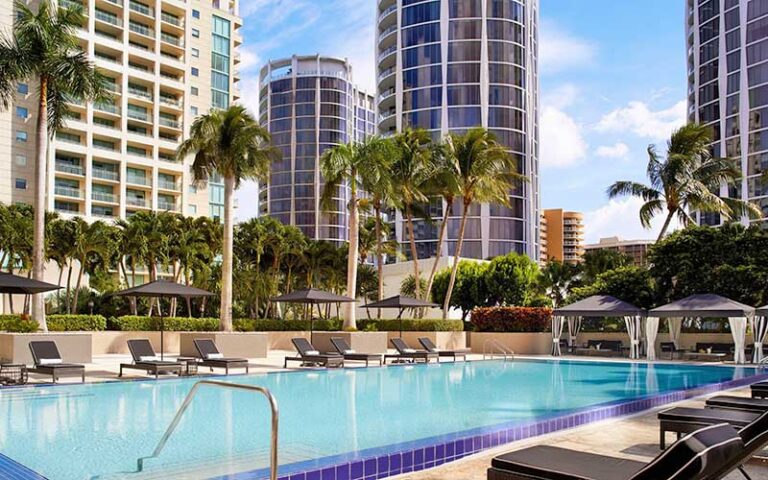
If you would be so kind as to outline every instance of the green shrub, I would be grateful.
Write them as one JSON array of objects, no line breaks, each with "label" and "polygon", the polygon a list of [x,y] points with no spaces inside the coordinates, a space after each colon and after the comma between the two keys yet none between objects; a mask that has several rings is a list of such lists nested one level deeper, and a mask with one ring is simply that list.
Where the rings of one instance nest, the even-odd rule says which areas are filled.
[{"label": "green shrub", "polygon": [[[287,331],[309,331],[311,322],[307,320],[289,320],[267,319],[236,319],[234,322],[234,329],[238,331],[250,332]],[[340,331],[343,323],[340,319],[330,319],[328,320],[314,320],[314,331]]]},{"label": "green shrub", "polygon": [[[310,331],[310,322],[305,320],[245,319],[235,319],[233,328],[238,331],[250,332],[287,331]],[[402,319],[403,331],[463,331],[463,322],[459,320],[436,320]],[[400,331],[400,321],[393,319],[385,320],[357,320],[357,331]],[[314,331],[342,331],[343,320],[333,318],[328,320],[314,320]]]},{"label": "green shrub", "polygon": [[477,332],[545,332],[551,329],[552,310],[548,308],[530,307],[491,307],[487,308],[477,308],[472,313],[471,321]]},{"label": "green shrub", "polygon": [[[460,320],[422,319],[402,319],[402,331],[423,331],[428,332],[445,331],[449,332],[458,331],[463,331],[464,323]],[[393,319],[387,319],[383,320],[357,320],[359,330],[368,331],[399,331],[401,327],[401,320]],[[374,330],[369,329],[369,325],[373,325]]]},{"label": "green shrub", "polygon": [[102,331],[106,329],[107,323],[106,318],[101,315],[50,315],[46,318],[49,331]]},{"label": "green shrub", "polygon": [[22,318],[21,315],[0,315],[0,330],[12,333],[30,333],[38,331],[39,326],[37,322],[33,320]]},{"label": "green shrub", "polygon": [[[175,317],[163,317],[162,322],[165,331],[215,331],[219,330],[219,319],[215,318],[197,318]],[[161,319],[158,317],[134,316],[124,316],[110,319],[110,329],[124,331],[155,331],[160,330]]]}]

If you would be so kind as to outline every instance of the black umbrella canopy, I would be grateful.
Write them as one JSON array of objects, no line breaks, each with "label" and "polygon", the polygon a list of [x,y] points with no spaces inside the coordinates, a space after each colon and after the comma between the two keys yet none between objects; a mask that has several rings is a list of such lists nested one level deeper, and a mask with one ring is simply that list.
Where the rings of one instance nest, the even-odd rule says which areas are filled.
[{"label": "black umbrella canopy", "polygon": [[336,303],[352,303],[357,301],[352,298],[344,296],[340,296],[332,293],[316,289],[305,289],[296,291],[277,297],[271,298],[271,301],[278,303],[296,303],[313,304]]},{"label": "black umbrella canopy", "polygon": [[163,280],[159,280],[124,290],[112,294],[112,296],[158,297],[200,297],[213,296],[213,293],[201,289]]},{"label": "black umbrella canopy", "polygon": [[36,294],[61,289],[60,286],[8,273],[4,273],[0,272],[0,293],[11,294]]},{"label": "black umbrella canopy", "polygon": [[366,308],[419,308],[440,307],[437,304],[414,298],[398,295],[365,305]]},{"label": "black umbrella canopy", "polygon": [[645,315],[645,310],[632,304],[608,295],[595,295],[566,306],[559,308],[554,311],[554,315],[559,316],[573,316],[604,317],[627,316]]},{"label": "black umbrella canopy", "polygon": [[695,294],[648,311],[649,316],[661,318],[676,317],[695,317],[710,318],[733,317],[741,317],[750,315],[754,313],[754,308],[723,296],[712,294]]}]

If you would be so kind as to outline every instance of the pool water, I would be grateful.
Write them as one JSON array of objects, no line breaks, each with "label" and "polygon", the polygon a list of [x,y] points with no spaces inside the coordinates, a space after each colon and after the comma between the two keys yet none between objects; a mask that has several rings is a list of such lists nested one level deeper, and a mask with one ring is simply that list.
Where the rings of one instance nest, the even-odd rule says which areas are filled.
[{"label": "pool water", "polygon": [[[289,471],[292,464],[459,433],[496,425],[521,423],[550,418],[602,404],[626,401],[649,395],[692,388],[749,377],[757,373],[754,368],[611,362],[515,360],[448,363],[427,365],[292,372],[226,377],[226,381],[267,387],[277,399],[280,411],[280,473]],[[10,389],[0,390],[0,453],[52,480],[103,478],[131,478],[138,458],[150,455],[197,378],[186,379]],[[148,462],[149,470],[171,479],[173,471],[206,478],[227,473],[263,468],[268,465],[269,409],[265,398],[247,392],[202,387],[161,456]]]}]

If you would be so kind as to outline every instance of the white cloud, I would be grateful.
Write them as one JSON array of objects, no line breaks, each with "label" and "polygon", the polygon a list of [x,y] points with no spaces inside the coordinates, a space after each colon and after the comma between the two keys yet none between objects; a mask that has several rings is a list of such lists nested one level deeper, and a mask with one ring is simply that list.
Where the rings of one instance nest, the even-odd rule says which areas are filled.
[{"label": "white cloud", "polygon": [[[600,238],[616,236],[626,240],[647,239],[656,240],[666,218],[663,214],[656,217],[652,220],[650,229],[643,228],[639,219],[639,211],[643,204],[642,199],[631,197],[619,199],[613,199],[603,206],[595,210],[584,213],[585,242],[589,244],[598,242]],[[673,218],[669,231],[679,228],[679,223]]]},{"label": "white cloud", "polygon": [[586,66],[592,63],[596,54],[596,48],[592,43],[572,35],[551,21],[542,22],[540,37],[540,49],[539,60],[542,73],[552,73]]},{"label": "white cloud", "polygon": [[241,60],[238,66],[238,69],[240,73],[248,72],[252,70],[258,70],[261,66],[262,60],[260,56],[255,52],[253,48],[248,47],[244,47],[239,49]]},{"label": "white cloud", "polygon": [[239,86],[241,97],[238,103],[245,106],[253,116],[257,118],[259,113],[259,80],[257,75],[253,75],[249,76],[244,76],[239,83]]},{"label": "white cloud", "polygon": [[586,157],[588,146],[582,134],[582,127],[571,117],[565,112],[555,107],[547,106],[542,109],[540,138],[541,150],[541,162],[544,167],[551,167],[560,168],[573,166]]},{"label": "white cloud", "polygon": [[668,109],[653,111],[645,102],[633,101],[626,106],[615,110],[603,116],[594,129],[600,132],[610,132],[615,133],[630,132],[640,137],[656,140],[660,140],[668,138],[673,130],[685,124],[687,107],[685,101],[680,101]]},{"label": "white cloud", "polygon": [[557,109],[564,109],[573,105],[579,94],[579,90],[575,85],[567,83],[549,90],[542,95],[542,105],[545,107],[553,107]]},{"label": "white cloud", "polygon": [[247,181],[242,183],[240,187],[235,193],[235,197],[237,204],[237,208],[235,211],[235,221],[242,222],[258,216],[258,184],[253,181]]},{"label": "white cloud", "polygon": [[629,152],[629,148],[626,144],[618,141],[615,145],[611,146],[601,146],[596,149],[595,154],[600,157],[609,158],[614,158],[618,159],[625,158]]}]

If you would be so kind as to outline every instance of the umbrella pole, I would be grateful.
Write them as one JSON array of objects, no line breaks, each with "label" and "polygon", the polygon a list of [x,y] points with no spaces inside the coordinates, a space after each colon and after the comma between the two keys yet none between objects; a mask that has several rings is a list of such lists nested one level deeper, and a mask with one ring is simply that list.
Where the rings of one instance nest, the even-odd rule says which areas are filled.
[{"label": "umbrella pole", "polygon": [[161,361],[164,361],[164,321],[161,308],[160,307],[160,298],[158,298],[158,312],[160,319],[160,330],[161,336],[160,341],[160,345]]},{"label": "umbrella pole", "polygon": [[310,343],[313,343],[313,338],[314,322],[314,318],[311,314],[312,312],[310,311]]},{"label": "umbrella pole", "polygon": [[402,315],[404,311],[404,309],[400,307],[398,316],[400,331],[400,338],[404,337],[403,336],[403,330]]}]

